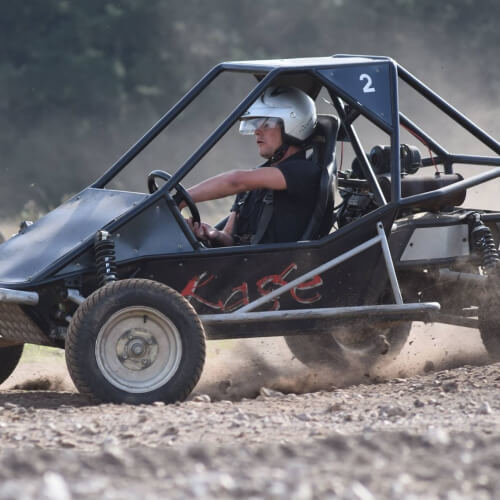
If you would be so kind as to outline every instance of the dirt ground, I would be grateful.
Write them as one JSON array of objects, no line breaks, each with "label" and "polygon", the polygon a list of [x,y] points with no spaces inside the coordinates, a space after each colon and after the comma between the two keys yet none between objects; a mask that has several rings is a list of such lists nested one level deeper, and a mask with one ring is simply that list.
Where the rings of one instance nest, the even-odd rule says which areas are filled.
[{"label": "dirt ground", "polygon": [[33,356],[25,358],[0,392],[0,499],[83,499],[246,498],[417,499],[491,499],[500,497],[500,482],[497,478],[500,465],[500,364],[489,364],[477,331],[439,325],[415,324],[406,346],[396,360],[387,360],[369,373],[337,374],[310,370],[293,358],[281,339],[211,343],[203,376],[189,401],[169,406],[158,403],[151,406],[95,405],[76,393],[66,371],[62,354],[42,359]]}]

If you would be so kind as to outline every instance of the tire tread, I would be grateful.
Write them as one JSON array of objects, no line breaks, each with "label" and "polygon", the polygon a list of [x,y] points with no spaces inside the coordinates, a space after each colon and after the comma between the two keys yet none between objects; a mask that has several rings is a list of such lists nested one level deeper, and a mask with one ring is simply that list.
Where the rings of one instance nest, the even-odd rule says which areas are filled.
[{"label": "tire tread", "polygon": [[143,288],[149,293],[162,294],[166,295],[173,306],[180,310],[188,313],[200,333],[197,337],[197,348],[200,355],[200,359],[191,375],[190,380],[186,380],[183,385],[185,389],[177,395],[176,400],[184,400],[192,391],[200,378],[206,355],[205,338],[202,324],[193,307],[175,290],[159,282],[140,278],[134,278],[110,283],[96,290],[78,308],[71,322],[66,342],[66,362],[71,376],[75,385],[81,393],[99,399],[95,394],[88,382],[88,378],[83,367],[79,361],[79,335],[85,332],[88,318],[99,304],[125,291],[137,291]]}]

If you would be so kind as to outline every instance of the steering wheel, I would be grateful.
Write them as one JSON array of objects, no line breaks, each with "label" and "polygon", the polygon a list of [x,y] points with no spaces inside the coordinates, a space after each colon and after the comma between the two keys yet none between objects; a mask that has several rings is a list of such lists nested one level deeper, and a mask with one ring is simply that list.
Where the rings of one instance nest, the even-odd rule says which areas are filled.
[{"label": "steering wheel", "polygon": [[[185,188],[179,183],[174,186],[178,193],[173,197],[177,204],[184,200],[191,214],[193,222],[200,223],[200,215],[197,206]],[[147,179],[148,188],[150,193],[156,192],[159,188],[156,182],[157,177],[166,181],[170,180],[171,175],[164,171],[160,170],[155,170],[150,172]]]}]

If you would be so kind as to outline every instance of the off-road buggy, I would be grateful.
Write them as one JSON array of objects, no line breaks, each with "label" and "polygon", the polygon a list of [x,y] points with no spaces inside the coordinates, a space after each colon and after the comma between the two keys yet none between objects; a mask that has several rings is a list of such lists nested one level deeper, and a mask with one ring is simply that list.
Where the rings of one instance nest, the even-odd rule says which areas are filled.
[{"label": "off-road buggy", "polygon": [[[137,403],[184,400],[199,380],[205,357],[205,339],[283,336],[294,355],[306,364],[327,363],[341,368],[354,360],[366,366],[401,349],[413,320],[441,322],[479,328],[485,347],[494,359],[500,357],[498,253],[500,213],[461,207],[467,189],[500,176],[498,167],[465,179],[453,170],[455,163],[500,167],[500,144],[389,57],[335,55],[331,57],[222,63],[211,70],[97,181],[37,221],[22,224],[19,233],[0,245],[0,380],[5,380],[16,367],[25,342],[65,348],[68,370],[78,389],[102,401]],[[199,212],[180,182],[233,125],[256,98],[270,85],[295,86],[316,99],[321,90],[329,96],[332,113],[320,115],[309,149],[323,171],[315,211],[301,242],[208,248],[195,238],[177,206],[183,199],[197,221]],[[149,193],[114,190],[105,187],[222,72],[241,72],[255,75],[255,87],[174,174],[154,170],[148,177]],[[494,152],[494,156],[474,156],[451,153],[399,110],[398,84],[401,80]],[[388,145],[374,146],[366,154],[354,126],[360,116],[386,134]],[[400,144],[400,127],[405,127],[431,154],[423,159],[415,146]],[[338,149],[349,142],[356,157],[347,168],[340,164]],[[423,176],[424,166],[438,171]]]}]

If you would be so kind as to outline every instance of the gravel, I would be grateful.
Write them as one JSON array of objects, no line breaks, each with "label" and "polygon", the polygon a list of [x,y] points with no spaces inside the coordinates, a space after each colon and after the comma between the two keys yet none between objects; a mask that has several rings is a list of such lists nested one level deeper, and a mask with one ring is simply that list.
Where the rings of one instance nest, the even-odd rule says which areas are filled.
[{"label": "gravel", "polygon": [[[62,357],[59,364],[50,361],[51,373],[47,380],[47,365],[21,364],[0,395],[0,498],[21,500],[210,498],[297,499],[324,498],[358,500],[387,499],[500,499],[498,472],[500,468],[500,364],[488,364],[477,331],[433,328],[416,325],[405,349],[397,359],[366,375],[315,373],[291,358],[280,342],[274,354],[268,342],[214,344],[202,379],[190,401],[168,406],[159,402],[149,406],[96,405],[74,391],[65,371]],[[246,345],[246,357],[238,356],[236,347]]]},{"label": "gravel", "polygon": [[500,364],[467,366],[420,375],[303,394],[285,393],[263,386],[255,399],[215,400],[207,394],[196,394],[191,401],[168,406],[158,402],[150,406],[95,405],[76,393],[41,391],[7,391],[0,394],[0,499],[44,499],[57,500],[97,498],[115,499],[206,498],[280,498],[301,499],[320,498],[345,499],[406,498],[487,499],[500,497],[500,483],[497,479],[500,462]]}]

